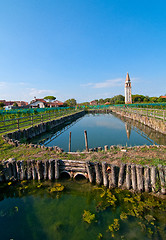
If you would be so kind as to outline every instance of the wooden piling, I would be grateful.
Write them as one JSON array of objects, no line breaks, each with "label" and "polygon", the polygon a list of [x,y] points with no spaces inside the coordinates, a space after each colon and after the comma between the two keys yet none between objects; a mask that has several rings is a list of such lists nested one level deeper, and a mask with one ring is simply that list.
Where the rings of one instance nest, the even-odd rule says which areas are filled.
[{"label": "wooden piling", "polygon": [[17,161],[16,163],[17,177],[18,182],[20,179],[20,175],[21,171],[20,166],[20,161]]},{"label": "wooden piling", "polygon": [[48,176],[49,180],[53,180],[55,176],[55,168],[54,170],[55,166],[55,160],[50,160],[49,163]]},{"label": "wooden piling", "polygon": [[156,175],[157,173],[156,168],[157,167],[153,166],[151,168],[151,180],[152,192],[156,192]]},{"label": "wooden piling", "polygon": [[126,166],[126,188],[129,190],[131,187],[131,167],[128,163]]},{"label": "wooden piling", "polygon": [[109,188],[115,188],[117,186],[116,177],[116,166],[115,165],[111,165],[111,172],[109,174]]},{"label": "wooden piling", "polygon": [[27,161],[27,180],[31,180],[32,178],[32,162],[31,161]]},{"label": "wooden piling", "polygon": [[104,162],[102,162],[102,170],[103,180],[103,184],[106,188],[108,185],[108,175],[106,169],[107,171],[107,164]]},{"label": "wooden piling", "polygon": [[165,183],[166,185],[164,177],[164,169],[162,165],[158,165],[159,173],[160,182],[161,188],[161,193],[165,195],[166,193],[166,188]]},{"label": "wooden piling", "polygon": [[125,173],[126,166],[127,165],[122,163],[120,167],[119,176],[118,183],[118,187],[122,188],[121,187],[123,186]]},{"label": "wooden piling", "polygon": [[137,181],[137,188],[139,192],[143,192],[144,188],[143,190],[143,167],[141,165],[137,165],[136,167]]},{"label": "wooden piling", "polygon": [[59,160],[55,160],[55,179],[59,179],[60,174],[59,171],[59,162],[60,164]]},{"label": "wooden piling", "polygon": [[104,151],[106,151],[107,153],[108,149],[108,145],[105,145],[104,147]]},{"label": "wooden piling", "polygon": [[102,181],[102,175],[101,177],[100,167],[98,162],[96,162],[94,166],[95,168],[96,177],[96,181],[97,185],[101,185]]},{"label": "wooden piling", "polygon": [[17,171],[16,166],[16,162],[15,159],[12,163],[12,168],[13,176],[16,180],[17,178]]},{"label": "wooden piling", "polygon": [[44,171],[43,176],[44,174],[44,179],[47,180],[48,178],[48,171],[49,167],[49,163],[46,159],[46,161],[44,161]]},{"label": "wooden piling", "polygon": [[88,175],[88,176],[90,183],[94,182],[94,176],[91,165],[89,161],[86,162],[86,167]]},{"label": "wooden piling", "polygon": [[144,169],[144,186],[145,192],[150,192],[151,187],[150,174],[150,169],[147,165]]},{"label": "wooden piling", "polygon": [[71,152],[71,131],[69,134],[69,152]]},{"label": "wooden piling", "polygon": [[86,151],[88,152],[89,151],[88,147],[88,143],[87,132],[88,131],[84,130],[85,141]]},{"label": "wooden piling", "polygon": [[37,178],[36,163],[36,162],[37,161],[33,160],[31,162],[32,166],[31,164],[32,168],[32,176],[33,180],[36,180]]},{"label": "wooden piling", "polygon": [[44,168],[43,167],[42,161],[37,161],[37,173],[39,182],[41,179],[42,181],[44,177],[43,172]]},{"label": "wooden piling", "polygon": [[136,166],[132,164],[131,167],[131,173],[132,187],[135,192],[137,188],[137,184],[136,171]]}]

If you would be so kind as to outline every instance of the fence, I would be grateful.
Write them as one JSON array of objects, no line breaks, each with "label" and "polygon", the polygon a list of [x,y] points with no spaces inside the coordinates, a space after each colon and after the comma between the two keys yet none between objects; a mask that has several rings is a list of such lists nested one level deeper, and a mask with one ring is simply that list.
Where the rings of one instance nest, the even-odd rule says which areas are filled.
[{"label": "fence", "polygon": [[128,108],[124,107],[126,108],[122,107],[124,108],[115,107],[119,110],[122,110],[126,112],[127,114],[127,112],[132,113],[137,113],[143,116],[145,116],[158,119],[163,119],[161,120],[166,121],[166,112],[165,110],[157,109],[140,108]]},{"label": "fence", "polygon": [[28,116],[24,117],[15,118],[16,115],[14,115],[12,119],[5,119],[5,117],[4,116],[3,121],[0,121],[0,133],[2,133],[15,130],[18,129],[24,128],[30,126],[34,126],[34,125],[48,121],[50,121],[59,117],[73,113],[79,111],[73,108],[64,108],[66,109],[61,109],[61,111],[53,111],[53,110],[46,113],[41,112],[38,114],[32,114]]}]

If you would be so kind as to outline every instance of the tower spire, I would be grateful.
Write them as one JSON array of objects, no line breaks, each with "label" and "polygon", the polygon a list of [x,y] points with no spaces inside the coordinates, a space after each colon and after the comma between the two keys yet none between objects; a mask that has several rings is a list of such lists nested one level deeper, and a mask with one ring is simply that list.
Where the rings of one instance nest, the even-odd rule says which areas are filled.
[{"label": "tower spire", "polygon": [[125,104],[131,104],[132,103],[131,90],[131,83],[128,71],[127,74],[125,84]]}]

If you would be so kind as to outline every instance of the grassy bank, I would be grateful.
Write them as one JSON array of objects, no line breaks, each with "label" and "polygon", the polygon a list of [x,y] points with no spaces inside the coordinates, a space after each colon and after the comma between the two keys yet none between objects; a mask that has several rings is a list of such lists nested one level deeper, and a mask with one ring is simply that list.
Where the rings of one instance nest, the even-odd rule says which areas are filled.
[{"label": "grassy bank", "polygon": [[157,165],[159,164],[166,165],[166,147],[162,147],[152,146],[149,148],[148,146],[127,148],[116,147],[106,152],[102,151],[100,152],[82,153],[78,152],[74,153],[56,153],[53,149],[52,151],[48,150],[44,150],[40,148],[30,148],[27,146],[22,145],[18,147],[15,147],[3,141],[2,137],[0,137],[0,161],[6,160],[10,158],[16,158],[16,160],[26,160],[30,159],[41,160],[55,158],[68,159],[97,161],[103,161],[117,165],[118,165],[122,162],[127,163],[127,162],[145,165]]}]

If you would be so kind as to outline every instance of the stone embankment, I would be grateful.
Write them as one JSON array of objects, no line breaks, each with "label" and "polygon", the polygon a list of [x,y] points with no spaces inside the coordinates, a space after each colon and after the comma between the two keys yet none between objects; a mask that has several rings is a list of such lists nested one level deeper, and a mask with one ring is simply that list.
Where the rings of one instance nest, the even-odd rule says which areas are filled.
[{"label": "stone embankment", "polygon": [[155,130],[162,133],[162,134],[166,134],[166,122],[162,120],[146,116],[140,114],[135,112],[136,113],[131,112],[133,113],[120,109],[120,110],[117,108],[113,108],[112,111],[113,112],[123,117],[129,118],[133,120],[137,121]]},{"label": "stone embankment", "polygon": [[119,187],[117,188],[132,190],[138,192],[150,192],[162,194],[166,194],[166,166],[157,165],[159,167],[151,166],[153,167],[130,164],[121,164],[120,167],[110,164],[104,162],[100,163],[98,162],[67,160],[52,159],[50,160],[36,161],[32,160],[26,161],[15,161],[15,159],[8,159],[10,160],[1,163],[0,168],[0,182],[18,181],[25,180],[54,180],[58,179],[63,176],[64,173],[69,175],[70,178],[75,178],[81,175],[88,179],[91,183],[95,183],[99,185],[104,185],[105,187],[114,188]]},{"label": "stone embankment", "polygon": [[[2,136],[3,139],[8,143],[17,147],[18,146],[24,143],[21,143],[22,140],[26,141],[31,139],[54,128],[58,127],[61,125],[65,124],[65,123],[74,121],[81,117],[85,115],[85,111],[82,111],[75,113],[68,116],[61,117],[61,118],[43,123],[41,123],[35,126],[27,128],[28,129],[18,130],[11,133],[8,133]],[[41,146],[42,145],[29,144],[29,147],[33,147],[35,148],[40,147],[44,149],[46,149],[49,147]],[[57,146],[55,146],[54,149],[55,150],[58,152],[63,152],[63,149],[62,149]],[[50,150],[52,150],[51,148]]]}]

